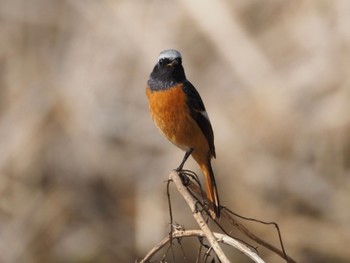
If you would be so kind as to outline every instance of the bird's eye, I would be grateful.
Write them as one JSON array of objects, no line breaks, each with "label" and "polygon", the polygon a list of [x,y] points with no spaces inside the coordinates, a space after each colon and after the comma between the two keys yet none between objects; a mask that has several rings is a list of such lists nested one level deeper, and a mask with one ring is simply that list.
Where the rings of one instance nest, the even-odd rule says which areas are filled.
[{"label": "bird's eye", "polygon": [[160,66],[164,65],[165,63],[164,59],[160,59],[159,62],[158,62]]}]

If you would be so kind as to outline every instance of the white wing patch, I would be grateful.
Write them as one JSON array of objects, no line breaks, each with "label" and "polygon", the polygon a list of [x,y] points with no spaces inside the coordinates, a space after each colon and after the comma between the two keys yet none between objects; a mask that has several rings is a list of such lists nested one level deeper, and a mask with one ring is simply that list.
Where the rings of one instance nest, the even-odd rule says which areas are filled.
[{"label": "white wing patch", "polygon": [[210,120],[207,112],[206,111],[202,111],[200,112],[210,123]]}]

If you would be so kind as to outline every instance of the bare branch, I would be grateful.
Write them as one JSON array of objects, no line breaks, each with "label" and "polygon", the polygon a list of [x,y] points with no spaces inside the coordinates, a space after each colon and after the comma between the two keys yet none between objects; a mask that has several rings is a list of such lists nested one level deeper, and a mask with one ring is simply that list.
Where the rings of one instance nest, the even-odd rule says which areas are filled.
[{"label": "bare branch", "polygon": [[229,261],[223,252],[216,239],[213,233],[210,229],[201,213],[201,212],[197,211],[196,206],[196,202],[197,202],[191,195],[183,184],[181,179],[179,175],[176,171],[173,171],[170,175],[170,180],[172,180],[175,184],[178,190],[185,200],[189,206],[193,214],[193,216],[202,230],[205,236],[216,254],[221,262],[226,263],[230,262]]},{"label": "bare branch", "polygon": [[[245,245],[230,237],[226,235],[219,233],[213,233],[214,237],[216,238],[217,242],[221,242],[225,244],[229,245],[237,249],[246,255],[255,262],[258,263],[262,263],[266,262],[262,260],[256,253],[251,250]],[[172,238],[188,237],[195,236],[202,237],[206,237],[205,233],[203,231],[199,230],[174,230],[173,235],[172,233]],[[144,263],[151,259],[152,255],[153,256],[167,244],[170,242],[170,237],[168,236],[165,238],[146,255],[140,262],[140,263]]]},{"label": "bare branch", "polygon": [[[234,214],[232,211],[225,207],[221,212],[223,218],[227,218],[231,224],[237,228],[238,230],[257,243],[268,249],[281,257],[286,260],[290,263],[296,263],[296,261],[291,257],[285,253],[284,249],[282,250],[279,249],[271,244],[265,240],[262,239],[254,234],[249,230],[240,222],[235,219],[232,215]],[[199,186],[194,183],[190,180],[188,186],[191,190],[200,195],[202,195],[202,191]],[[212,214],[216,214],[212,211],[209,207],[209,212]],[[244,218],[248,220],[248,218],[240,216],[240,217]],[[258,220],[253,220],[256,221],[260,221]],[[204,198],[206,198],[205,195]]]},{"label": "bare branch", "polygon": [[[174,171],[169,175],[169,180],[174,182],[179,192],[183,197],[191,210],[194,217],[201,229],[202,230],[184,230],[184,228],[178,227],[174,228],[172,225],[170,235],[165,238],[146,255],[140,262],[147,262],[167,244],[170,243],[170,247],[172,248],[171,242],[173,238],[196,236],[201,238],[205,237],[210,244],[210,250],[214,250],[215,254],[221,262],[230,262],[219,245],[219,242],[232,246],[247,256],[255,262],[261,263],[265,262],[257,255],[257,251],[254,251],[241,241],[234,238],[222,228],[217,220],[213,211],[198,200],[195,193],[200,194],[205,200],[205,196],[199,186],[197,185],[190,179],[184,183],[182,176],[189,175],[193,179],[188,171],[183,171],[180,173]],[[240,216],[225,208],[222,209],[222,217],[228,219],[231,225],[235,227],[251,239],[269,249],[279,255],[287,261],[292,263],[296,262],[286,254],[282,244],[283,251],[281,251],[267,242],[261,239],[252,233],[243,225],[235,219],[232,215]],[[206,222],[203,216],[203,212],[210,216],[214,221],[225,233],[213,233]],[[198,210],[198,207],[202,207],[203,209]],[[169,204],[169,209],[171,210],[170,202]],[[249,219],[245,217],[241,217],[247,220]],[[261,221],[261,223],[272,224],[264,222]],[[259,220],[250,219],[259,222]],[[171,216],[171,223],[172,221],[172,214]]]}]

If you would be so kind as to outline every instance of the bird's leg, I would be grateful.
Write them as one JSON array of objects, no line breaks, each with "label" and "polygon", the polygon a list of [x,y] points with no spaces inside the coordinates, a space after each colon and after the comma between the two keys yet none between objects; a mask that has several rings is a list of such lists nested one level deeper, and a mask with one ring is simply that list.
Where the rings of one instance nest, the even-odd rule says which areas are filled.
[{"label": "bird's leg", "polygon": [[193,151],[195,149],[191,148],[188,150],[187,150],[181,163],[178,168],[174,169],[178,172],[182,170],[184,165],[186,161]]}]

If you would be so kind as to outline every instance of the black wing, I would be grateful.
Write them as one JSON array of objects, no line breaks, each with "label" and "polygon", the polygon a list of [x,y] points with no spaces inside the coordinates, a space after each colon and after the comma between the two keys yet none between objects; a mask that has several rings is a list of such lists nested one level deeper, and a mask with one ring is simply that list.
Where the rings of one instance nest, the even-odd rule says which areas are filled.
[{"label": "black wing", "polygon": [[203,102],[198,92],[192,84],[188,81],[186,81],[183,85],[183,91],[186,93],[187,97],[187,101],[186,101],[192,117],[195,120],[205,136],[207,140],[209,145],[210,153],[212,156],[216,157],[215,151],[213,130],[210,122],[207,116],[206,110]]}]

